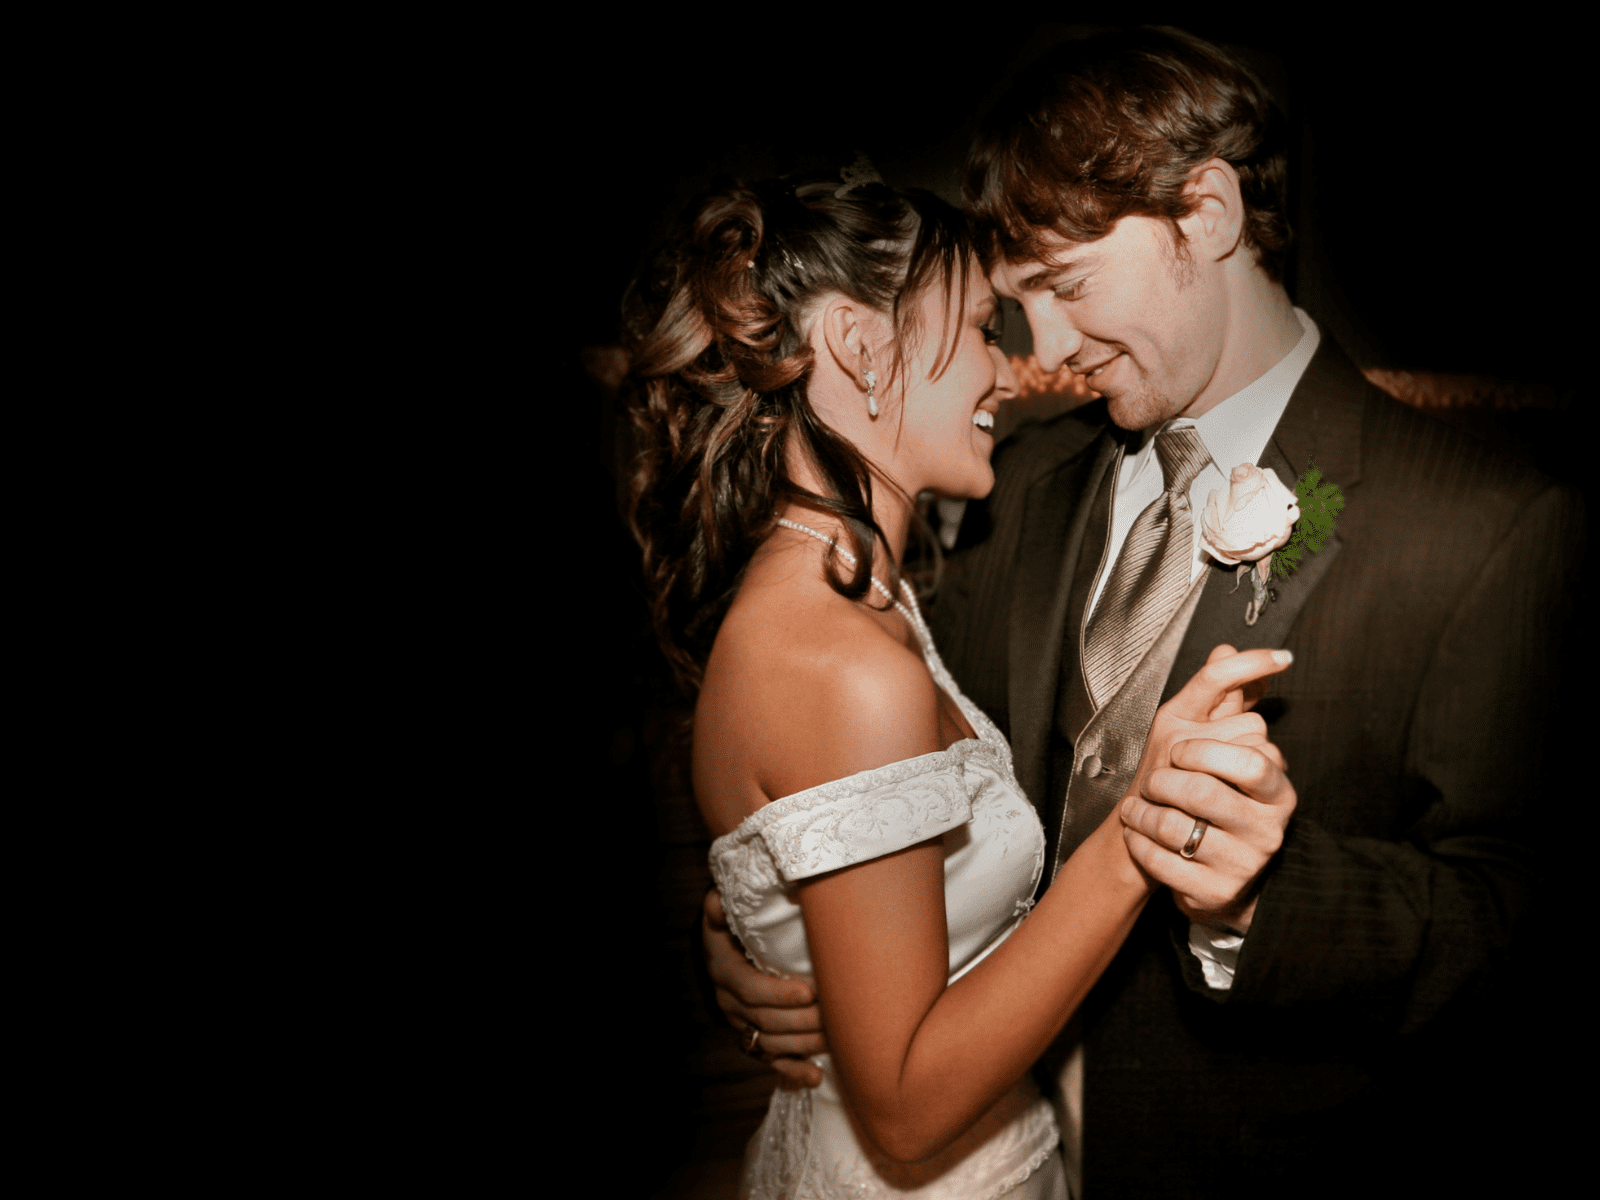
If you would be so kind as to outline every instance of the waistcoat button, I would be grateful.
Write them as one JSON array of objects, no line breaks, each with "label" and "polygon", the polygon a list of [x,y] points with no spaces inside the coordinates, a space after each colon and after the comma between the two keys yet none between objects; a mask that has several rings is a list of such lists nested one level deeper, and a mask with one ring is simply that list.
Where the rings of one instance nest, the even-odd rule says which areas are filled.
[{"label": "waistcoat button", "polygon": [[1083,772],[1086,778],[1096,778],[1102,771],[1102,763],[1099,755],[1091,754],[1083,761]]}]

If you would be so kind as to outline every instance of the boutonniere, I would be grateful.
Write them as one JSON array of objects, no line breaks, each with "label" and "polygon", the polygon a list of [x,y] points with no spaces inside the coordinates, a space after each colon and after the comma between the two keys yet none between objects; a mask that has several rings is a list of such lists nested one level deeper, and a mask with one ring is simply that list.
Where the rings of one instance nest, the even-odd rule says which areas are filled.
[{"label": "boutonniere", "polygon": [[1336,519],[1345,502],[1337,485],[1322,482],[1322,472],[1313,464],[1297,481],[1293,493],[1283,485],[1272,468],[1261,469],[1251,464],[1241,464],[1231,471],[1227,495],[1219,504],[1220,491],[1211,491],[1201,523],[1201,541],[1208,553],[1221,564],[1238,566],[1235,592],[1248,575],[1253,593],[1245,611],[1246,624],[1253,627],[1272,595],[1267,586],[1270,575],[1286,579],[1299,565],[1304,552],[1320,553],[1335,529]]}]

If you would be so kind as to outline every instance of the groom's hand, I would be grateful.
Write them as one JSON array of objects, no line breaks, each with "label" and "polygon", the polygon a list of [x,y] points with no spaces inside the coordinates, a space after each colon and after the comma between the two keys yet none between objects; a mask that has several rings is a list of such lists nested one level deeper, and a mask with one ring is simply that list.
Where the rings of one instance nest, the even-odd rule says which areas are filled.
[{"label": "groom's hand", "polygon": [[784,1075],[787,1086],[819,1086],[823,1072],[804,1057],[827,1052],[813,987],[804,979],[783,979],[762,973],[751,965],[727,925],[719,891],[712,889],[704,900],[702,935],[710,975],[716,989],[717,1004],[744,1041],[748,1051]]},{"label": "groom's hand", "polygon": [[[1171,889],[1178,908],[1193,921],[1245,932],[1251,924],[1260,877],[1279,847],[1297,799],[1281,752],[1267,740],[1265,722],[1242,709],[1260,696],[1266,678],[1293,662],[1288,652],[1259,650],[1240,653],[1219,645],[1201,671],[1157,713],[1138,776],[1120,808],[1129,854],[1150,876]],[[1208,823],[1188,859],[1180,852],[1194,840],[1199,819]]]}]

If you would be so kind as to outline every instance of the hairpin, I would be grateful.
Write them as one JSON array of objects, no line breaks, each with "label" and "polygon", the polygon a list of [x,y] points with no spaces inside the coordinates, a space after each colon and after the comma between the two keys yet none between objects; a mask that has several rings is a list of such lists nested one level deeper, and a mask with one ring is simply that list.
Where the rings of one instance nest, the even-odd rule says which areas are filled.
[{"label": "hairpin", "polygon": [[856,156],[850,165],[841,168],[840,173],[843,185],[834,192],[834,198],[842,198],[854,188],[871,183],[883,184],[883,180],[872,164],[864,151],[857,151]]}]

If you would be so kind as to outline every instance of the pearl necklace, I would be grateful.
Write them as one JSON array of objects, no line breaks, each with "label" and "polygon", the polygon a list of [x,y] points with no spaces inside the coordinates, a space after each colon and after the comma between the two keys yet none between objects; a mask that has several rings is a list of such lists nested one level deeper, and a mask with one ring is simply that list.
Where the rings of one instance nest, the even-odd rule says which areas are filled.
[{"label": "pearl necklace", "polygon": [[[870,579],[872,584],[902,615],[925,644],[931,641],[931,636],[921,618],[920,611],[916,609],[915,595],[902,579],[900,585],[906,598],[911,602],[911,608],[896,598],[876,576],[872,575]],[[852,566],[858,563],[858,557],[838,545],[837,541],[810,527],[786,518],[778,518],[779,525],[807,534],[829,545]]]}]

